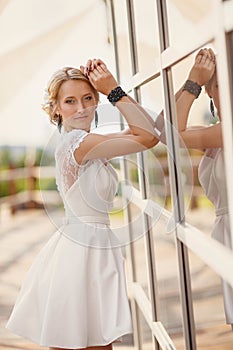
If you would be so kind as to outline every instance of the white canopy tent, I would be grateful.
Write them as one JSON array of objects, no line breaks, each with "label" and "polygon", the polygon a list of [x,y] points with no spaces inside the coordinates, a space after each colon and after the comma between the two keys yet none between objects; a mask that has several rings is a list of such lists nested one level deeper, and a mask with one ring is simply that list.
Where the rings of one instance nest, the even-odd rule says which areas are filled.
[{"label": "white canopy tent", "polygon": [[[105,61],[113,73],[115,68],[113,43],[109,40],[111,33],[109,13],[107,12],[105,0],[0,0],[0,80],[1,84],[0,105],[0,145],[7,144],[35,146],[40,145],[45,146],[46,142],[54,129],[49,123],[47,115],[41,109],[44,89],[52,73],[61,66],[78,66],[85,63],[88,58],[100,57]],[[145,62],[150,62],[149,66],[153,66],[154,46],[159,44],[154,37],[148,37],[146,29],[155,25],[148,13],[149,9],[142,2],[138,2],[141,18],[148,18],[147,22],[140,23],[140,29],[136,33],[141,49],[140,54]],[[147,108],[154,106],[156,114],[160,109],[162,104],[162,89],[158,86],[156,95],[153,86],[149,89],[144,103]],[[189,32],[182,34],[182,40],[177,43],[176,51],[182,50],[183,39],[189,40],[196,28],[196,14],[195,10],[190,18]],[[124,16],[118,19],[119,32],[118,37],[121,47],[126,49],[122,51],[127,53],[127,37],[123,23]],[[176,5],[172,12],[178,22],[184,20],[180,12],[183,7],[178,5],[184,0],[173,0]],[[178,79],[175,83],[175,89],[179,88],[185,78],[184,65],[181,69],[177,75]],[[202,117],[206,107],[205,100],[202,107],[198,106],[197,116]],[[189,57],[186,62],[187,72],[193,61],[193,57]],[[179,26],[174,26],[173,30],[177,35],[179,31]],[[124,70],[120,73],[124,81]],[[100,119],[108,120],[109,115]],[[205,5],[202,11],[208,10]],[[196,0],[190,0],[194,4]],[[148,63],[143,69],[147,69]],[[112,121],[116,121],[113,116]]]},{"label": "white canopy tent", "polygon": [[1,84],[0,107],[0,144],[29,145],[27,146],[45,145],[47,139],[54,128],[49,126],[48,117],[40,108],[43,101],[43,94],[48,80],[53,72],[61,66],[78,66],[84,64],[88,58],[100,57],[114,70],[113,47],[108,41],[108,25],[105,1],[99,0],[0,0],[0,80]]}]

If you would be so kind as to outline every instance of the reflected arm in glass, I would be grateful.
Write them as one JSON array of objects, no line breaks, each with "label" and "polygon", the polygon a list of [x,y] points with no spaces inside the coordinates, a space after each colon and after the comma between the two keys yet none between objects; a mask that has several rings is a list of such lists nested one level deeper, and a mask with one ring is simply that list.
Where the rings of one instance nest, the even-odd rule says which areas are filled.
[{"label": "reflected arm in glass", "polygon": [[[214,125],[204,126],[187,127],[187,123],[190,111],[193,104],[197,97],[193,91],[188,89],[186,90],[183,89],[179,97],[176,102],[178,131],[186,147],[200,149],[202,150],[207,148],[222,147],[222,139],[221,122]],[[195,62],[190,71],[188,78],[188,80],[196,84],[201,87],[204,86],[208,95],[213,101],[218,112],[219,117],[221,121],[221,114],[219,106],[219,99],[215,59],[215,55],[211,49],[201,49],[196,56]]]},{"label": "reflected arm in glass", "polygon": [[[203,150],[207,148],[222,147],[223,141],[222,141],[221,118],[221,113],[219,103],[219,99],[215,59],[215,55],[211,49],[202,49],[196,54],[195,62],[191,68],[188,76],[188,80],[199,86],[205,86],[205,89],[208,95],[213,101],[220,119],[220,122],[213,125],[206,126],[204,125],[187,127],[187,124],[191,108],[197,97],[194,92],[184,89],[185,83],[182,86],[178,91],[175,96],[177,115],[177,123],[178,131],[182,139],[180,146],[183,147],[193,148]],[[156,120],[155,126],[160,132],[160,141],[166,144],[166,138],[164,124],[164,115],[162,111]]]},{"label": "reflected arm in glass", "polygon": [[[165,131],[164,118],[164,110],[162,110],[158,115],[154,123],[154,125],[155,131],[159,138],[161,142],[166,143]],[[175,101],[177,101],[180,97],[182,93],[183,89],[183,85],[177,92],[175,95]]]},{"label": "reflected arm in glass", "polygon": [[[147,111],[137,102],[130,96],[129,95],[127,96],[131,103],[135,104],[137,108],[137,110],[141,112],[144,118],[148,121],[150,125],[154,128],[156,127],[156,123]],[[128,135],[132,134],[132,132],[130,128],[127,128],[122,131],[117,133],[115,133],[109,134],[114,137],[115,134],[115,137],[122,135]]]}]

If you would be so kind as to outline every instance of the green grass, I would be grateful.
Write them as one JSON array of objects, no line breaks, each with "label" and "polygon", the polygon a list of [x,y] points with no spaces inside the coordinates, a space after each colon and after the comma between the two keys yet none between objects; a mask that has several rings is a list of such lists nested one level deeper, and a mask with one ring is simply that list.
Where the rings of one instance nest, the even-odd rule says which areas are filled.
[{"label": "green grass", "polygon": [[[55,190],[57,189],[55,179],[53,178],[49,178],[47,179],[40,179],[42,180],[37,179],[35,183],[35,189],[38,190]],[[28,187],[28,184],[26,179],[19,179],[14,182],[15,193],[26,191]],[[0,184],[0,197],[10,196],[10,182],[8,181],[2,181]]]},{"label": "green grass", "polygon": [[36,189],[39,190],[56,190],[57,188],[56,184],[56,180],[53,178],[48,178],[43,179],[38,179],[36,182]]},{"label": "green grass", "polygon": [[13,187],[10,183],[9,181],[2,181],[0,185],[0,197],[8,196],[14,193],[10,193],[10,185],[11,187],[12,188],[12,192],[18,193],[19,192],[26,190],[26,184],[24,179],[19,179],[14,182],[14,189]]}]

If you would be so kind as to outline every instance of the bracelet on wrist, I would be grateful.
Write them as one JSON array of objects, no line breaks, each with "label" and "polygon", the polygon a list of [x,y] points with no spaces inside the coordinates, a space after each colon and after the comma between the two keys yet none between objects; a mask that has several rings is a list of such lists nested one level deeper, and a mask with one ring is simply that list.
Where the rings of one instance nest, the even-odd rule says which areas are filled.
[{"label": "bracelet on wrist", "polygon": [[195,95],[196,98],[198,98],[201,92],[202,88],[199,84],[190,80],[187,80],[185,83],[185,84],[182,91],[187,91],[192,94]]},{"label": "bracelet on wrist", "polygon": [[110,103],[114,106],[115,106],[115,103],[120,100],[123,96],[127,96],[127,95],[122,89],[120,86],[116,87],[115,89],[111,90],[111,91],[107,97]]}]

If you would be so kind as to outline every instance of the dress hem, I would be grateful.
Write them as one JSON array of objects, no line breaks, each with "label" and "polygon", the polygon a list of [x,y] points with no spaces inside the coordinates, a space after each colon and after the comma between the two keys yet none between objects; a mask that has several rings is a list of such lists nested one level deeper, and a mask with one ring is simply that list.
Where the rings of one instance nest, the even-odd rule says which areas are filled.
[{"label": "dress hem", "polygon": [[76,345],[70,345],[54,343],[53,344],[49,343],[44,343],[24,335],[19,331],[11,329],[10,327],[6,327],[8,330],[18,335],[19,336],[29,340],[30,341],[40,346],[47,347],[54,347],[72,349],[84,349],[88,347],[101,346],[106,346],[113,343],[122,341],[120,338],[125,335],[134,333],[133,332],[132,329],[121,333],[115,337],[113,337],[113,339],[109,341],[101,343],[88,343],[88,344],[84,346]]}]

